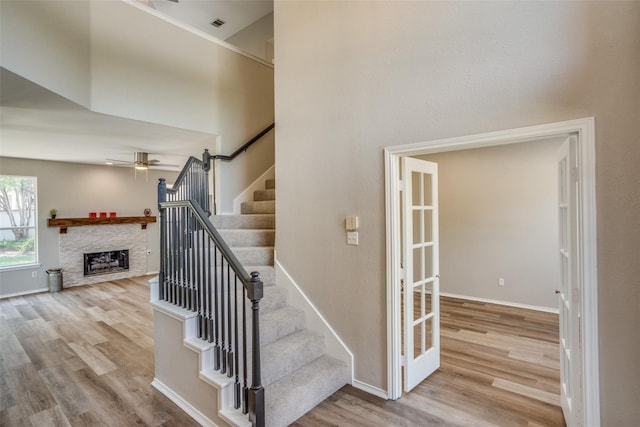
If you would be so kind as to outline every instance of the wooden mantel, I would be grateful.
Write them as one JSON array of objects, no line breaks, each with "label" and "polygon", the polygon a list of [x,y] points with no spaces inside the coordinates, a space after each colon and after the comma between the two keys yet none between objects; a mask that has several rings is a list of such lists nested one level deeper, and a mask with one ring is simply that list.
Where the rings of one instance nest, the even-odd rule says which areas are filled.
[{"label": "wooden mantel", "polygon": [[48,227],[60,227],[60,233],[65,235],[68,227],[82,226],[101,225],[135,224],[141,224],[142,229],[146,229],[147,224],[157,222],[156,216],[135,216],[131,217],[118,217],[96,218],[58,218],[48,219]]}]

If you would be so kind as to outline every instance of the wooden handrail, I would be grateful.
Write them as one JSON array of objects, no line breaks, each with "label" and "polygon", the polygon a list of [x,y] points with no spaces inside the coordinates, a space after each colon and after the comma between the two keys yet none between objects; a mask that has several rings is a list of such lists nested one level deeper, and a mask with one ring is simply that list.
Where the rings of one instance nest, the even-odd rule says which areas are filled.
[{"label": "wooden handrail", "polygon": [[267,133],[275,127],[275,123],[272,123],[236,150],[230,155],[221,155],[217,154],[209,157],[213,160],[217,159],[225,161],[230,161],[237,157],[241,153],[245,151],[252,145],[265,135]]}]

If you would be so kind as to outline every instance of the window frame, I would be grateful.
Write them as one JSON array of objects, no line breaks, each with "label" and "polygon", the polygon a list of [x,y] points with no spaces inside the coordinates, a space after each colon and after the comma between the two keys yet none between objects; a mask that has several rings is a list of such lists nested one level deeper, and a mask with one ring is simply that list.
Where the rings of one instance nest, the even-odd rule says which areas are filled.
[{"label": "window frame", "polygon": [[[20,263],[5,265],[0,265],[0,272],[28,269],[40,266],[39,255],[39,231],[38,198],[38,183],[37,176],[25,175],[0,174],[0,178],[8,177],[17,178],[28,178],[33,180],[33,193],[34,198],[32,210],[32,216],[31,223],[34,225],[18,226],[4,226],[0,225],[0,232],[11,231],[15,229],[30,229],[29,234],[33,233],[33,237],[34,241],[33,246],[33,260]],[[5,213],[4,209],[0,212]]]}]

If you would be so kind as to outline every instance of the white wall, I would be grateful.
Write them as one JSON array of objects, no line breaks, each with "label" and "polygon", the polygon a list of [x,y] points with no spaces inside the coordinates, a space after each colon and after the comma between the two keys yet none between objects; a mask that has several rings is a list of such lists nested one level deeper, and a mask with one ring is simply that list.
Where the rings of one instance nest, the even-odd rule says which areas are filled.
[{"label": "white wall", "polygon": [[226,39],[226,41],[248,53],[271,62],[273,58],[268,55],[273,50],[267,51],[267,42],[269,39],[273,43],[274,30],[273,27],[273,13],[269,13],[259,20],[239,31]]},{"label": "white wall", "polygon": [[[90,1],[20,1],[2,0],[0,4],[0,39],[1,65],[6,68],[83,106],[90,107],[90,30],[89,25]],[[30,54],[37,51],[37,55]]]},{"label": "white wall", "polygon": [[[438,164],[439,186],[440,287],[441,292],[505,302],[557,309],[558,301],[554,291],[558,288],[560,273],[558,259],[557,185],[557,170],[556,159],[561,140],[551,140],[434,154],[420,157]],[[498,286],[499,277],[504,279],[505,286]]]},{"label": "white wall", "polygon": [[[640,265],[637,255],[640,251],[640,176],[637,125],[640,109],[640,2],[285,2],[275,2],[276,118],[277,125],[276,176],[278,183],[277,258],[355,354],[355,379],[386,390],[386,293],[383,147],[594,116],[596,121],[598,261],[602,419],[606,426],[632,426],[640,419],[640,407],[635,403],[640,392],[640,337],[633,328],[640,323]],[[345,245],[344,217],[360,214],[360,246]]]},{"label": "white wall", "polygon": [[[2,174],[13,175],[37,176],[38,251],[40,267],[24,270],[0,271],[0,296],[46,288],[47,284],[46,269],[60,267],[59,250],[59,228],[48,228],[49,210],[55,207],[58,211],[58,218],[87,217],[89,212],[116,212],[118,216],[142,216],[144,208],[151,208],[153,215],[157,215],[157,179],[164,176],[171,183],[178,177],[176,172],[150,170],[148,182],[145,178],[145,174],[139,172],[136,180],[133,168],[85,165],[70,163],[30,160],[0,157],[0,168]],[[146,248],[153,253],[147,257],[146,272],[154,272],[159,270],[159,231],[157,223],[148,224]],[[37,278],[32,277],[32,271],[37,272]]]}]

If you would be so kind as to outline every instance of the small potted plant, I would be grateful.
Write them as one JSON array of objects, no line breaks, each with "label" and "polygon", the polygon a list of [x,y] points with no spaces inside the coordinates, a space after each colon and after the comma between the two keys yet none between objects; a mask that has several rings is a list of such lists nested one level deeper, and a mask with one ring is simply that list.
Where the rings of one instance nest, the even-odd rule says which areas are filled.
[{"label": "small potted plant", "polygon": [[49,210],[49,212],[52,219],[55,219],[57,214],[57,209],[53,208]]}]

